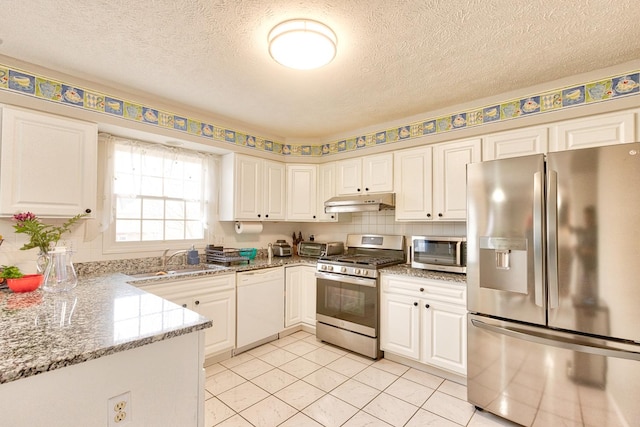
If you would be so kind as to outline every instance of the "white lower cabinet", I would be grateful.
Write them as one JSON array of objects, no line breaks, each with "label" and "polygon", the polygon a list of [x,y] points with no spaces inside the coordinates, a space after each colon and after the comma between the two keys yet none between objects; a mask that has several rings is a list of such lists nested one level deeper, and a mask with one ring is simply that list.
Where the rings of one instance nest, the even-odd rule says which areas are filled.
[{"label": "white lower cabinet", "polygon": [[236,297],[235,274],[211,276],[139,285],[141,289],[168,300],[196,312],[213,321],[213,326],[205,330],[205,357],[209,357],[235,348],[236,310]]},{"label": "white lower cabinet", "polygon": [[408,358],[462,375],[466,375],[466,327],[466,288],[464,284],[435,280],[384,274],[381,277],[381,337],[380,344],[381,350]]},{"label": "white lower cabinet", "polygon": [[299,266],[286,267],[285,274],[285,327],[289,327],[301,324],[311,326],[315,328],[316,322],[316,289],[315,266]]}]

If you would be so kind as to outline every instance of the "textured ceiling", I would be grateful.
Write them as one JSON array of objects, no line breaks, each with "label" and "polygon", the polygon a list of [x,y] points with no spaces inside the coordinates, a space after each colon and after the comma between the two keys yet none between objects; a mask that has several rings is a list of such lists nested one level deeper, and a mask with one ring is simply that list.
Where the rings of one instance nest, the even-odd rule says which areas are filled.
[{"label": "textured ceiling", "polygon": [[[548,0],[363,0],[322,1],[318,0],[141,0],[55,0],[0,0],[0,53],[12,57],[103,84],[146,93],[182,104],[209,115],[202,118],[240,123],[285,140],[323,140],[329,136],[395,120],[640,58],[640,10],[636,0],[598,0],[570,1]],[[274,62],[268,54],[266,38],[270,29],[281,21],[305,16],[328,24],[338,35],[338,54],[330,65],[311,71],[290,70]]]}]

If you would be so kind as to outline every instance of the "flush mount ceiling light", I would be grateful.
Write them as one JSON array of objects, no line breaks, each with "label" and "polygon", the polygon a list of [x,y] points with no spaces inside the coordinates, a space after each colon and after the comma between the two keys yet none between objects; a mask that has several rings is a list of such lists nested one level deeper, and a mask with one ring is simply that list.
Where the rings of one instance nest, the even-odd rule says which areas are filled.
[{"label": "flush mount ceiling light", "polygon": [[317,21],[306,19],[295,19],[282,22],[274,27],[268,35],[269,53],[275,61],[287,67],[302,70],[313,69],[321,67],[332,61],[336,54],[337,37],[329,27]]}]

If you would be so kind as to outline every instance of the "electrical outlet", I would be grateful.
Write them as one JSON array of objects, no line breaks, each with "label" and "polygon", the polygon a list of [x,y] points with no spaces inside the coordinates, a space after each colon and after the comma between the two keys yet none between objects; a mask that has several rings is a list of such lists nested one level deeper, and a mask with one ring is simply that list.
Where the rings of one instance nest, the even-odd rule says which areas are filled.
[{"label": "electrical outlet", "polygon": [[119,427],[129,425],[132,419],[131,397],[130,392],[126,392],[108,399],[108,427]]}]

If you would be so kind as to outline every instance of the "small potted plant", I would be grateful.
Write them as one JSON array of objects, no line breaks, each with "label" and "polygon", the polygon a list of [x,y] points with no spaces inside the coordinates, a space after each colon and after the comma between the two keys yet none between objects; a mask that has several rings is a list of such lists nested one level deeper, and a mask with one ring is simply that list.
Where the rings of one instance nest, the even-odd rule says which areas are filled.
[{"label": "small potted plant", "polygon": [[44,278],[42,274],[34,274],[24,275],[17,266],[2,266],[0,272],[0,278],[4,279],[11,290],[15,292],[30,292],[36,290],[42,283]]}]

